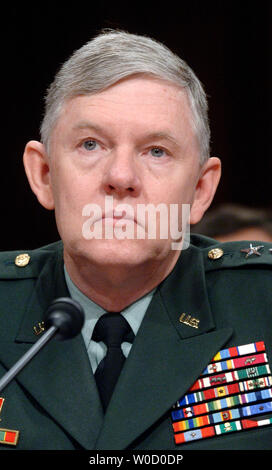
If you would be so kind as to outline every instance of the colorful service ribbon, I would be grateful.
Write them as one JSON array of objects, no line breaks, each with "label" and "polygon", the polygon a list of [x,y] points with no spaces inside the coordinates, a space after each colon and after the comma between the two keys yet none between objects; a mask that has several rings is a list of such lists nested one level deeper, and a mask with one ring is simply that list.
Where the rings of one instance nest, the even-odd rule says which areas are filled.
[{"label": "colorful service ribbon", "polygon": [[[205,368],[199,379],[193,384],[188,393],[178,400],[171,413],[172,417],[175,443],[178,444],[228,433],[272,424],[272,379],[263,340],[255,343],[224,349],[216,354],[209,365]],[[265,414],[269,416],[259,416]]]},{"label": "colorful service ribbon", "polygon": [[190,407],[186,407],[176,410],[172,412],[172,418],[174,421],[182,419],[188,419],[189,417],[196,416],[204,414],[211,412],[222,410],[225,408],[229,408],[234,406],[246,404],[247,403],[256,402],[272,398],[272,389],[266,389],[264,390],[259,390],[255,392],[252,392],[230,396],[220,399],[208,402],[203,403],[198,405],[194,405]]},{"label": "colorful service ribbon", "polygon": [[257,420],[248,420],[234,421],[214,426],[210,426],[199,429],[192,431],[188,431],[183,433],[175,434],[175,443],[180,444],[191,441],[220,435],[225,434],[232,432],[239,431],[261,426],[272,425],[272,417],[270,418],[263,419]]},{"label": "colorful service ribbon", "polygon": [[16,445],[19,435],[19,431],[6,429],[1,429],[0,427],[0,444],[3,444]]}]

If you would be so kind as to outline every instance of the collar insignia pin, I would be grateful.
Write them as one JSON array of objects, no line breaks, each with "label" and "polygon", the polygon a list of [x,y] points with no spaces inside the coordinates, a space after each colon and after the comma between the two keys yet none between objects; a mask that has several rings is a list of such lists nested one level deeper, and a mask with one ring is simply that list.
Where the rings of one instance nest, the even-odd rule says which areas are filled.
[{"label": "collar insignia pin", "polygon": [[260,256],[262,255],[260,254],[258,250],[264,247],[263,245],[253,247],[252,243],[250,243],[250,247],[246,249],[242,249],[239,251],[246,253],[246,258],[254,254]]},{"label": "collar insignia pin", "polygon": [[192,317],[190,316],[192,315],[186,315],[186,313],[182,313],[182,314],[179,319],[180,322],[185,324],[191,327],[195,328],[199,328],[199,324],[200,320],[196,318]]},{"label": "collar insignia pin", "polygon": [[45,332],[45,327],[44,322],[40,322],[36,325],[34,325],[33,330],[34,328],[34,333],[37,335],[41,334],[44,330]]}]

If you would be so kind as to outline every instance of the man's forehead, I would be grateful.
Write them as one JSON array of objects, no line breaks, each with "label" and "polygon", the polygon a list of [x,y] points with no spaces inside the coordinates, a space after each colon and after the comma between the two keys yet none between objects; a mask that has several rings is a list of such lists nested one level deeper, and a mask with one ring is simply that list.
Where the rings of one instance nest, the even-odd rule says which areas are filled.
[{"label": "man's forehead", "polygon": [[80,105],[83,101],[85,105],[94,106],[110,106],[119,105],[130,106],[130,104],[137,105],[143,105],[148,106],[150,103],[152,106],[166,104],[180,105],[189,107],[189,102],[187,94],[184,88],[168,81],[147,77],[131,77],[119,81],[103,90],[93,93],[86,93],[77,95],[70,98],[65,102],[65,107],[81,106]]},{"label": "man's forehead", "polygon": [[147,140],[158,139],[166,139],[174,145],[180,145],[182,141],[186,145],[196,137],[188,98],[183,89],[171,83],[159,80],[138,78],[123,80],[98,93],[74,96],[65,102],[52,136],[59,139],[59,132],[64,133],[78,134],[88,130],[109,136],[114,136],[130,132],[131,136]]},{"label": "man's forehead", "polygon": [[125,81],[98,93],[76,96],[71,98],[66,102],[59,119],[67,123],[71,127],[76,130],[93,127],[91,128],[100,132],[102,126],[111,124],[112,126],[123,121],[125,125],[130,122],[145,126],[145,123],[151,123],[154,127],[153,132],[163,135],[167,128],[188,123],[191,125],[192,121],[192,115],[187,96],[183,90],[170,84],[158,83],[148,80],[137,81],[131,82]]}]

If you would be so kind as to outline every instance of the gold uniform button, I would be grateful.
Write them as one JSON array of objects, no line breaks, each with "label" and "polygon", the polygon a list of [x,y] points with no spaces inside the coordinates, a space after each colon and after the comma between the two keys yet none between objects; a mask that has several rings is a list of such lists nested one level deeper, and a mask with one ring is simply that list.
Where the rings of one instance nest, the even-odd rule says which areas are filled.
[{"label": "gold uniform button", "polygon": [[211,259],[218,259],[222,257],[224,253],[222,249],[220,248],[213,248],[215,249],[211,249],[208,253],[208,257]]},{"label": "gold uniform button", "polygon": [[30,256],[26,253],[22,254],[21,254],[17,256],[16,255],[15,261],[15,265],[19,267],[24,267],[28,265],[30,260]]}]

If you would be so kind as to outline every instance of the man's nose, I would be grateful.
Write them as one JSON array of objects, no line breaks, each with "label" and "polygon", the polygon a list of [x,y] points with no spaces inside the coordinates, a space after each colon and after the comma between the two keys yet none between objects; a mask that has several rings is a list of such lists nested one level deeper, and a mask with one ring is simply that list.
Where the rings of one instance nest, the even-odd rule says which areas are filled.
[{"label": "man's nose", "polygon": [[134,197],[136,197],[140,194],[141,188],[140,170],[132,151],[128,149],[123,149],[115,152],[111,155],[109,161],[106,166],[103,181],[104,190],[108,194],[117,196],[121,198],[127,195]]}]

